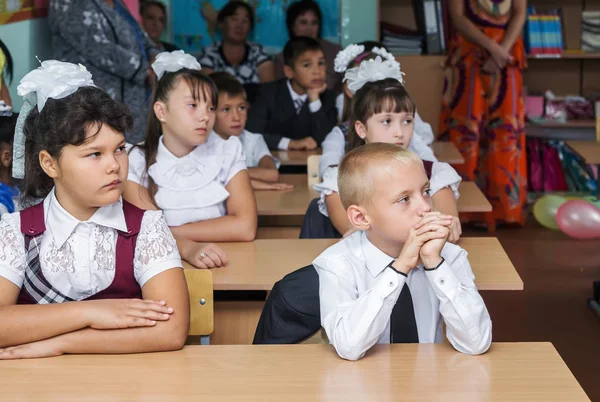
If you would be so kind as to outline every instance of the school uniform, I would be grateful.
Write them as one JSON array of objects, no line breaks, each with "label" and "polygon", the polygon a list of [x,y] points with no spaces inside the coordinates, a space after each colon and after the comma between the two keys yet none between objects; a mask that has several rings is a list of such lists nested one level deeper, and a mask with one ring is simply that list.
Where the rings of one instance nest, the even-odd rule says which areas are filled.
[{"label": "school uniform", "polygon": [[281,79],[261,86],[255,101],[249,111],[246,127],[249,131],[262,134],[267,144],[270,149],[288,149],[290,141],[307,137],[313,137],[319,146],[324,138],[337,123],[337,113],[335,105],[335,95],[329,90],[325,90],[316,101],[309,102],[307,93],[302,95],[295,92],[288,79]]},{"label": "school uniform", "polygon": [[156,205],[163,211],[167,222],[169,226],[178,226],[188,223],[218,218],[226,215],[226,201],[231,194],[225,189],[230,180],[241,171],[246,169],[245,159],[239,138],[234,137],[224,140],[215,133],[211,131],[205,143],[198,146],[189,154],[179,158],[172,154],[164,145],[162,136],[160,139],[155,163],[149,167],[147,175],[145,175],[145,159],[143,151],[137,147],[133,148],[129,154],[129,168],[128,179],[144,187],[148,186],[148,175],[158,187],[155,197]]},{"label": "school uniform", "polygon": [[260,161],[263,157],[267,156],[273,159],[278,169],[280,165],[279,160],[272,155],[268,148],[263,136],[259,134],[252,133],[246,130],[245,129],[239,137],[238,137],[242,145],[242,149],[245,157],[247,167],[250,168],[258,167]]},{"label": "school uniform", "polygon": [[18,304],[45,304],[81,300],[124,298],[142,298],[141,289],[147,281],[166,270],[182,267],[181,259],[174,239],[160,211],[144,211],[123,200],[99,208],[88,221],[81,222],[60,206],[53,189],[43,202],[22,211],[3,216],[0,222],[0,276],[12,282],[21,289],[18,299]]},{"label": "school uniform", "polygon": [[488,351],[492,338],[492,324],[486,307],[474,283],[474,276],[467,258],[467,252],[455,244],[447,243],[442,250],[443,261],[436,267],[417,266],[407,276],[390,266],[396,257],[388,256],[369,241],[365,232],[359,231],[328,248],[312,262],[319,277],[319,290],[321,321],[329,340],[343,359],[358,360],[376,343],[440,343],[443,339],[443,325],[446,325],[446,337],[456,350],[468,354],[480,354]]},{"label": "school uniform", "polygon": [[[339,193],[338,184],[338,165],[327,168],[322,178],[322,182],[314,185],[313,188],[320,193],[320,198],[312,200],[304,217],[300,233],[300,238],[340,238],[342,235],[335,228],[330,220],[325,199],[334,192]],[[427,177],[430,181],[430,187],[432,196],[443,188],[449,187],[453,192],[456,199],[460,196],[458,189],[462,179],[450,165],[446,163],[423,160],[423,163]]]}]

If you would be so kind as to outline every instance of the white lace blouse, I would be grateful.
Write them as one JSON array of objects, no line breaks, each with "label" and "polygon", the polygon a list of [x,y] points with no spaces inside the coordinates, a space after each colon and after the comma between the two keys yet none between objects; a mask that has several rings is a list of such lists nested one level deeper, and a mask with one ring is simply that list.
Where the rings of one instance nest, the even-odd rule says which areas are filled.
[{"label": "white lace blouse", "polygon": [[[84,222],[78,220],[70,214],[59,204],[53,190],[44,200],[44,214],[46,230],[41,240],[39,256],[42,273],[52,286],[68,297],[78,300],[87,298],[107,288],[113,281],[115,275],[117,230],[127,231],[121,201],[99,208],[89,220]],[[173,236],[166,223],[161,211],[146,211],[143,217],[134,255],[134,277],[141,287],[150,279],[166,270],[177,267],[182,267],[181,259]],[[23,284],[26,262],[24,239],[20,227],[20,212],[4,215],[0,221],[0,276],[12,282],[20,288]]]},{"label": "white lace blouse", "polygon": [[[245,159],[239,139],[234,136],[225,141],[212,131],[205,143],[198,146],[189,154],[180,158],[173,155],[164,145],[161,137],[159,144],[156,161],[148,170],[148,174],[156,184],[158,188],[155,198],[156,204],[164,213],[168,226],[178,226],[188,223],[217,218],[226,215],[226,207],[225,202],[230,194],[225,187],[234,176],[241,171],[246,169]],[[143,151],[139,148],[134,148],[129,155],[129,168],[128,179],[147,188],[148,178],[144,175],[145,161]]]}]

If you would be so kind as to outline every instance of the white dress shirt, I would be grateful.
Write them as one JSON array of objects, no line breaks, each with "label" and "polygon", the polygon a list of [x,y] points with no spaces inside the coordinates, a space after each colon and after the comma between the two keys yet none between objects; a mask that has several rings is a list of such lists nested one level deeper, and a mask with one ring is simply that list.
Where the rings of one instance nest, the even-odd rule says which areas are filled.
[{"label": "white dress shirt", "polygon": [[[459,188],[462,179],[454,169],[449,164],[441,162],[433,162],[430,183],[431,194],[432,196],[442,189],[448,187],[452,190],[456,199],[460,197]],[[320,198],[318,202],[319,211],[325,216],[329,216],[325,199],[334,192],[339,193],[338,184],[338,166],[334,166],[326,169],[322,177],[322,182],[314,185],[313,188],[320,193]]]},{"label": "white dress shirt", "polygon": [[[309,95],[305,94],[301,95],[295,92],[289,80],[288,79],[287,84],[290,95],[294,104],[296,103],[296,100],[301,100],[304,104],[307,100]],[[314,113],[320,110],[322,106],[322,103],[320,99],[310,102],[308,106],[311,113]],[[289,138],[283,137],[278,144],[278,148],[282,150],[287,150],[289,146],[291,139]]]},{"label": "white dress shirt", "polygon": [[[117,230],[127,231],[126,223],[121,201],[99,208],[88,221],[82,222],[71,215],[61,206],[53,190],[44,200],[44,216],[46,229],[41,240],[39,256],[42,273],[52,286],[68,297],[77,300],[85,299],[107,288],[113,281],[115,275]],[[161,211],[146,211],[143,217],[134,255],[134,276],[141,288],[150,279],[164,271],[176,267],[183,267],[174,237],[167,225]],[[0,221],[0,276],[21,287],[23,283],[26,266],[26,256],[23,236],[20,227],[20,212],[4,215]]]},{"label": "white dress shirt", "polygon": [[[188,223],[217,218],[226,215],[226,209],[225,202],[230,195],[225,187],[235,175],[246,168],[245,160],[240,140],[234,136],[225,141],[215,133],[211,132],[206,142],[198,146],[186,156],[179,158],[172,154],[164,145],[162,136],[159,143],[156,161],[148,170],[148,174],[154,181],[159,188],[155,196],[156,204],[164,213],[168,226],[178,226]],[[129,154],[129,166],[128,179],[147,188],[148,179],[144,176],[145,162],[143,151],[139,148],[134,148]]]},{"label": "white dress shirt", "polygon": [[474,277],[465,250],[451,243],[445,245],[441,254],[445,260],[436,270],[427,270],[421,265],[413,269],[406,277],[387,266],[395,259],[385,254],[369,241],[365,232],[359,231],[330,247],[314,260],[313,264],[319,276],[321,321],[329,339],[341,357],[350,360],[360,359],[375,343],[390,343],[390,315],[403,287],[407,282],[412,296],[419,339],[419,343],[440,343],[443,339],[443,324],[446,324],[446,337],[456,350],[468,354],[480,354],[488,351],[492,338],[492,323],[486,307],[474,283]]},{"label": "white dress shirt", "polygon": [[241,143],[247,167],[252,168],[258,167],[260,161],[263,157],[267,156],[273,159],[278,169],[280,165],[279,160],[273,156],[269,150],[264,138],[261,134],[257,134],[244,130],[240,136],[238,137]]}]

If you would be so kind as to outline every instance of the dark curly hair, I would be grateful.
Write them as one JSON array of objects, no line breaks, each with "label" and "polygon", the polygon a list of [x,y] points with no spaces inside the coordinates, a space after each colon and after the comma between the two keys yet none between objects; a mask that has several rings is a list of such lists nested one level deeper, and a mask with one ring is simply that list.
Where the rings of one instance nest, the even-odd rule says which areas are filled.
[{"label": "dark curly hair", "polygon": [[43,170],[39,162],[39,153],[44,150],[59,161],[63,147],[70,145],[78,146],[90,140],[86,136],[91,128],[97,128],[96,136],[104,123],[116,131],[124,134],[132,128],[133,120],[132,116],[126,105],[114,100],[106,93],[97,87],[81,87],[74,93],[62,99],[48,99],[41,113],[36,106],[27,117],[24,126],[25,144],[24,167],[24,178],[21,189],[21,197],[24,205],[30,205],[40,198],[44,198],[50,192],[54,185],[53,181]]}]

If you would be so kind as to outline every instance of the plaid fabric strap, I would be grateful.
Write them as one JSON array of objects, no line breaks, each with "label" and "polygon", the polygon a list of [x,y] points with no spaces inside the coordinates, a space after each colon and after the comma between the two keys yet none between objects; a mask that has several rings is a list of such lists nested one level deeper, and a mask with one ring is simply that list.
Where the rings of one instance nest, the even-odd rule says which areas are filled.
[{"label": "plaid fabric strap", "polygon": [[60,303],[74,300],[64,295],[53,287],[49,283],[45,278],[42,273],[39,257],[39,246],[44,233],[36,236],[25,236],[26,263],[27,265],[24,278],[23,289],[38,304],[43,304]]},{"label": "plaid fabric strap", "polygon": [[32,303],[43,304],[57,303],[74,300],[57,291],[46,279],[43,275],[41,268],[39,256],[39,249],[45,230],[43,202],[20,212],[21,220],[21,231],[24,237],[25,252],[26,258],[26,266],[23,285],[19,297],[19,304],[28,304]]}]

